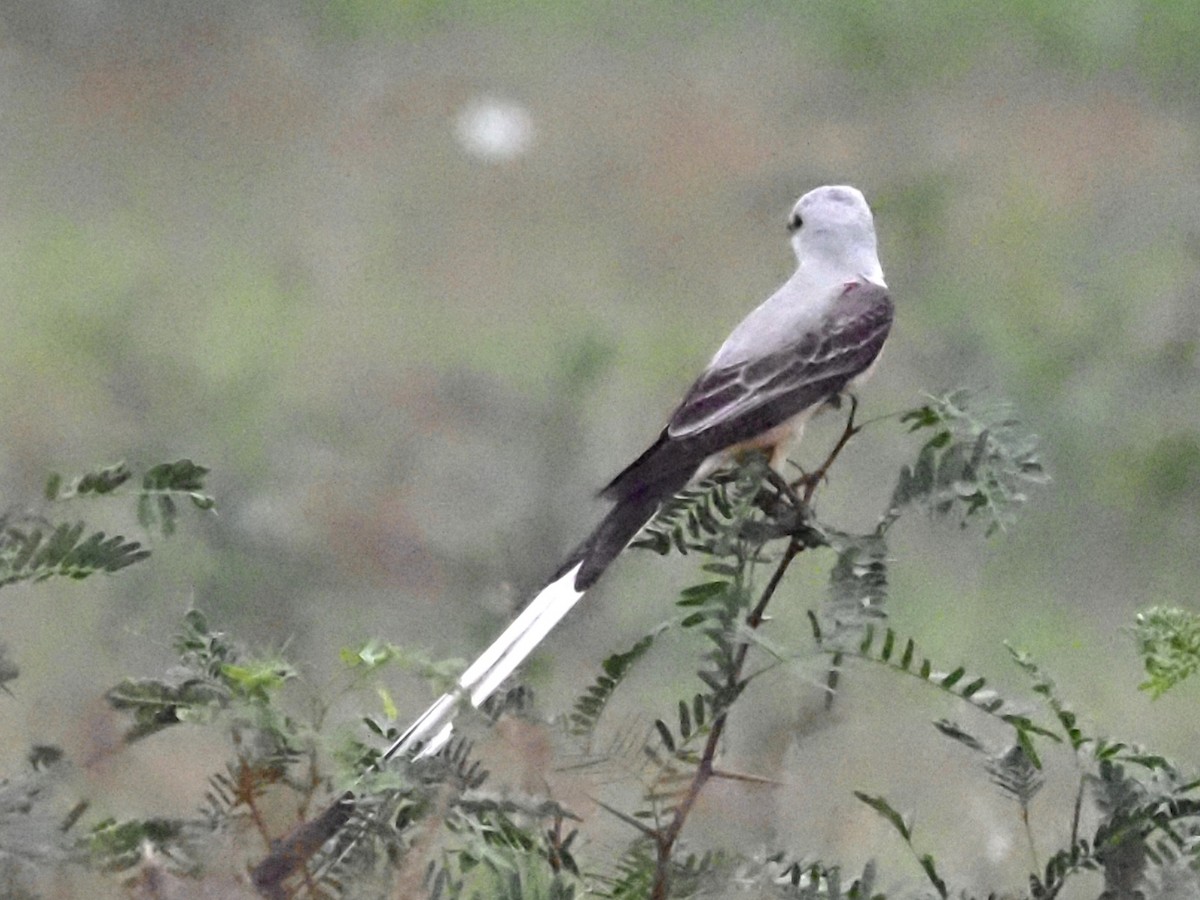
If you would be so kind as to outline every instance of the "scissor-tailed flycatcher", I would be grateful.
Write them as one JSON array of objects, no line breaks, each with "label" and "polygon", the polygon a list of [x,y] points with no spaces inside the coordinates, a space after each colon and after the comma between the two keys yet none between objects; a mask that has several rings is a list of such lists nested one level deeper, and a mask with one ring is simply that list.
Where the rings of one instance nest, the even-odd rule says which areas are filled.
[{"label": "scissor-tailed flycatcher", "polygon": [[877,256],[873,217],[862,193],[850,186],[821,186],[802,196],[788,219],[799,268],[785,284],[738,325],[685,396],[657,440],[600,492],[613,506],[591,535],[502,635],[463,673],[455,689],[439,698],[385,753],[385,759],[410,751],[421,757],[437,752],[451,736],[453,715],[464,698],[478,708],[558,623],[664,503],[691,480],[708,473],[746,449],[767,449],[776,468],[781,465],[811,416],[827,402],[869,374],[889,332],[894,313]]}]

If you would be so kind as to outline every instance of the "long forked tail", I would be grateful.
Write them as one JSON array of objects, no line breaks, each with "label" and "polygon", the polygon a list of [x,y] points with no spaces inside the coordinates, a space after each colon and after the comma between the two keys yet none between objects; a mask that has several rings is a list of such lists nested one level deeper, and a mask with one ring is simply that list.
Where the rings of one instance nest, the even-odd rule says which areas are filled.
[{"label": "long forked tail", "polygon": [[383,759],[389,759],[413,751],[415,759],[435,754],[447,743],[452,733],[452,721],[461,703],[467,700],[475,707],[479,707],[535,648],[548,633],[583,596],[584,591],[576,588],[575,578],[582,563],[578,564],[547,585],[508,627],[461,676],[456,687],[439,698],[384,752]]},{"label": "long forked tail", "polygon": [[[383,753],[383,761],[406,755],[416,759],[433,755],[445,746],[453,734],[453,720],[461,705],[479,707],[543,640],[655,513],[661,500],[674,494],[687,480],[682,477],[677,481],[661,481],[657,486],[661,490],[644,491],[619,499],[590,537],[579,546],[553,578],[490,647],[463,673],[454,689],[441,696]],[[256,866],[252,873],[253,884],[266,896],[283,896],[281,885],[322,846],[337,835],[353,817],[358,804],[353,791],[346,791],[318,816],[275,843],[270,854]],[[352,836],[342,847],[337,859],[348,853],[358,839]],[[336,864],[336,858],[325,862],[326,867]]]},{"label": "long forked tail", "polygon": [[436,754],[449,740],[453,731],[453,720],[460,706],[466,702],[477,708],[486,701],[567,614],[655,513],[663,496],[670,497],[678,488],[673,483],[657,490],[621,500],[612,508],[592,534],[571,554],[550,583],[542,589],[510,625],[461,676],[455,688],[439,697],[383,754],[385,761],[407,753],[419,758]]}]

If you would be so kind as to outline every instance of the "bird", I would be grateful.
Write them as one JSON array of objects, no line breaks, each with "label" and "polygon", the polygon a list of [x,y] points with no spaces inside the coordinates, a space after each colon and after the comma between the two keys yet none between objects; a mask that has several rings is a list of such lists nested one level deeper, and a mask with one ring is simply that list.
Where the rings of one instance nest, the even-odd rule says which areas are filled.
[{"label": "bird", "polygon": [[[515,620],[460,676],[455,686],[436,700],[379,755],[376,767],[401,756],[414,760],[435,755],[451,740],[455,715],[463,705],[481,706],[579,601],[663,505],[688,484],[751,451],[767,452],[773,469],[780,470],[813,414],[855,390],[874,370],[893,322],[893,306],[878,258],[872,211],[862,193],[854,187],[830,184],[806,192],[793,207],[787,221],[798,266],[790,278],[736,326],[688,390],[655,441],[599,492],[612,506]],[[265,896],[280,896],[280,883],[351,820],[358,805],[353,791],[347,790],[321,813],[273,844],[272,852],[252,870],[252,881]],[[343,856],[355,842],[352,838],[340,851]]]},{"label": "bird", "polygon": [[780,471],[813,414],[853,390],[873,372],[891,328],[894,310],[879,260],[873,215],[862,191],[847,185],[825,185],[806,192],[793,206],[787,223],[798,266],[790,278],[736,326],[686,392],[656,440],[598,493],[612,505],[589,536],[572,552],[550,580],[500,636],[464,672],[454,687],[431,704],[381,755],[382,762],[405,754],[416,759],[436,754],[451,739],[456,711],[466,702],[477,708],[486,701],[596,582],[662,506],[684,487],[752,450],[768,453],[772,467]]}]

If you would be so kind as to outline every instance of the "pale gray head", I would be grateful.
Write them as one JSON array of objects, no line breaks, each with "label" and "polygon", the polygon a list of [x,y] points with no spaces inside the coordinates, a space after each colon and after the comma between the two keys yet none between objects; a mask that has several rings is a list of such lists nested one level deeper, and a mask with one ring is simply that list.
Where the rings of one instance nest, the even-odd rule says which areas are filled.
[{"label": "pale gray head", "polygon": [[883,275],[878,259],[872,213],[862,193],[851,186],[823,186],[812,190],[801,197],[794,207],[788,221],[793,246],[802,269],[811,268],[814,274],[834,278],[861,276],[883,285]]}]

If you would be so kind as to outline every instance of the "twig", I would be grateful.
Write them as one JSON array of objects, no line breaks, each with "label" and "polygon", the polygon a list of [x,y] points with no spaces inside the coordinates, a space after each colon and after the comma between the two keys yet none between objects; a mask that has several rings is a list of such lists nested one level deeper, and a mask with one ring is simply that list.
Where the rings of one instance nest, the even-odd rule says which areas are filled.
[{"label": "twig", "polygon": [[856,424],[855,420],[858,404],[857,397],[849,394],[850,408],[845,427],[841,435],[822,464],[813,472],[807,474],[797,482],[805,487],[802,499],[805,505],[809,504],[817,488],[822,481],[826,480],[829,470],[849,441],[862,430],[862,426]]},{"label": "twig", "polygon": [[[704,786],[713,775],[716,752],[728,721],[728,710],[724,710],[714,720],[694,775],[666,828],[655,833],[656,851],[656,868],[654,888],[651,897],[655,900],[667,900],[670,880],[670,863],[674,846],[690,812]],[[765,610],[791,562],[805,546],[799,537],[793,537],[755,608],[747,618],[749,628],[757,628],[763,621]],[[750,644],[740,644],[728,681],[732,689],[738,684]]]},{"label": "twig", "polygon": [[722,769],[718,769],[714,767],[710,776],[715,779],[723,779],[753,784],[761,785],[782,786],[784,783],[778,780],[748,773],[743,773]]},{"label": "twig", "polygon": [[1022,802],[1020,808],[1021,817],[1022,821],[1034,872],[1040,871],[1040,867],[1036,845],[1032,829],[1029,813],[1028,803]]},{"label": "twig", "polygon": [[[656,868],[651,900],[666,900],[669,894],[671,858],[680,833],[703,788],[718,772],[713,763],[727,724],[729,711],[728,706],[714,719],[694,774],[666,827],[652,832],[656,847]],[[757,629],[765,620],[767,607],[795,557],[809,545],[805,539],[809,529],[798,529],[791,534],[788,545],[757,603],[747,616],[746,625],[751,629]],[[853,422],[858,401],[851,395],[851,406],[844,431],[821,465],[798,483],[804,484],[804,493],[799,499],[806,508],[820,483],[825,479],[830,468],[846,445],[862,428]],[[727,681],[733,696],[737,696],[750,644],[742,642],[737,649]],[[769,474],[766,479],[782,493],[779,481],[787,488],[785,496],[796,497],[793,487],[783,479],[772,479]]]}]

